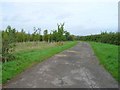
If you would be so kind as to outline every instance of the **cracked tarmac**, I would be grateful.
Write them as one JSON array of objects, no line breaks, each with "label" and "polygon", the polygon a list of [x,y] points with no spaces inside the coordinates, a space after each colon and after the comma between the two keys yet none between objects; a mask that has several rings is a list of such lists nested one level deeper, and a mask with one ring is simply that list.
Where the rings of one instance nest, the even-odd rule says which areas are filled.
[{"label": "cracked tarmac", "polygon": [[79,42],[77,45],[54,56],[48,59],[25,71],[18,76],[14,79],[9,82],[5,85],[5,88],[118,88],[118,84],[116,80],[100,65],[89,44],[85,42]]}]

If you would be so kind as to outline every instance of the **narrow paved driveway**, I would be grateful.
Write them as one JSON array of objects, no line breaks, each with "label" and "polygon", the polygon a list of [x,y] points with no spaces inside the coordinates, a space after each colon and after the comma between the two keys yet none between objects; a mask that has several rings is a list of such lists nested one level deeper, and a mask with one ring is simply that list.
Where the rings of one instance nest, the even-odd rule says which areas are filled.
[{"label": "narrow paved driveway", "polygon": [[118,86],[117,82],[113,79],[111,75],[100,65],[89,44],[84,42],[81,42],[69,50],[66,50],[60,53],[37,65],[27,70],[20,75],[16,78],[8,83],[5,87],[12,88],[117,88]]}]

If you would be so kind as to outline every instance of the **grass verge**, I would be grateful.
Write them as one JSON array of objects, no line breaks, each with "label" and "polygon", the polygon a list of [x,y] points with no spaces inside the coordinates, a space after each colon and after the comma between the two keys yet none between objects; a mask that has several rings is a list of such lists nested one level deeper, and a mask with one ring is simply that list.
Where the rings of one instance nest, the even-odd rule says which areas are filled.
[{"label": "grass verge", "polygon": [[116,80],[120,82],[120,78],[118,76],[119,72],[118,74],[118,47],[120,47],[116,45],[106,44],[94,42],[89,42],[91,45],[95,53],[99,60],[101,65],[103,65],[108,72],[110,72],[110,73]]},{"label": "grass verge", "polygon": [[33,65],[34,64],[39,63],[48,58],[56,54],[57,53],[58,53],[64,50],[72,47],[78,43],[76,42],[66,42],[61,46],[56,46],[50,47],[46,49],[47,48],[42,49],[38,49],[26,51],[25,52],[23,51],[15,53],[15,55],[17,58],[16,60],[7,62],[8,63],[4,63],[2,66],[2,82],[3,84],[7,82],[9,80],[14,77],[18,74],[22,72],[27,68]]}]

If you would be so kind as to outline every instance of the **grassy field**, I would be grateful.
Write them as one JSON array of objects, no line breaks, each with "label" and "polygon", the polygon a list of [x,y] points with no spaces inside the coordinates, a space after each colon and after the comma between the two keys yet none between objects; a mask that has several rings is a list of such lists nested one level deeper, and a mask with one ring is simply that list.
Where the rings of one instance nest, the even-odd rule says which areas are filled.
[{"label": "grassy field", "polygon": [[29,42],[27,43],[18,43],[17,45],[14,53],[16,57],[16,60],[10,61],[6,63],[5,62],[2,66],[2,83],[6,83],[9,80],[14,77],[18,74],[22,72],[27,68],[31,67],[31,66],[43,61],[44,60],[56,54],[57,53],[58,53],[73,46],[77,44],[77,42],[64,42],[64,44],[63,45],[59,45],[55,43],[51,43],[39,42],[37,43]]},{"label": "grassy field", "polygon": [[94,51],[100,62],[100,64],[104,66],[108,72],[110,72],[113,77],[118,81],[120,81],[120,78],[118,78],[118,46],[114,45],[99,43],[93,42],[89,42],[91,45]]}]

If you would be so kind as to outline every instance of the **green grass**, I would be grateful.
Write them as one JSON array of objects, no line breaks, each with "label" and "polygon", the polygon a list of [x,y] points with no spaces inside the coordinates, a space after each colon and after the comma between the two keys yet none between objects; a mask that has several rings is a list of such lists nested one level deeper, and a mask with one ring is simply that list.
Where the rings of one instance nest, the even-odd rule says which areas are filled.
[{"label": "green grass", "polygon": [[[55,44],[51,45],[49,43],[49,46],[47,42],[45,45],[45,43],[38,44],[38,46],[41,45],[39,46],[43,48],[41,48],[33,49],[37,47],[35,47],[31,49],[28,49],[27,47],[28,47],[30,46],[23,45],[17,46],[18,49],[15,53],[14,51],[16,58],[17,56],[16,60],[10,61],[6,63],[5,62],[2,66],[2,82],[3,84],[7,82],[7,81],[11,79],[22,72],[26,69],[30,67],[31,67],[31,66],[43,61],[44,60],[66,49],[70,48],[78,43],[76,42],[66,42],[61,46],[59,46],[54,43]],[[18,46],[25,49],[22,50],[19,50]],[[28,44],[27,42],[26,44]],[[26,49],[24,48],[26,47]],[[44,44],[44,47],[43,45]]]},{"label": "green grass", "polygon": [[110,72],[111,75],[118,81],[120,81],[120,78],[118,76],[118,46],[116,45],[106,44],[94,42],[89,42],[91,45],[95,53],[99,60],[100,64],[104,66],[107,71]]}]

